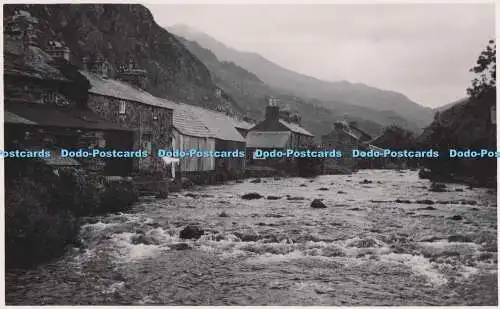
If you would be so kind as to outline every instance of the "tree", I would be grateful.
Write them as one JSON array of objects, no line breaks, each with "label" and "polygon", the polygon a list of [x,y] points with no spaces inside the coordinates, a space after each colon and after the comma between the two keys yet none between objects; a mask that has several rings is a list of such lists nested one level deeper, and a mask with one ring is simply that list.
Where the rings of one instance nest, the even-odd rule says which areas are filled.
[{"label": "tree", "polygon": [[402,128],[396,125],[392,125],[385,128],[381,136],[376,140],[375,145],[379,147],[384,148],[398,150],[411,149],[415,148],[416,144],[416,138],[413,132]]},{"label": "tree", "polygon": [[482,51],[477,60],[476,65],[469,71],[479,75],[472,80],[472,85],[467,90],[468,95],[472,98],[476,99],[484,95],[484,94],[494,92],[493,90],[496,90],[496,44],[494,40],[490,40],[486,48]]}]

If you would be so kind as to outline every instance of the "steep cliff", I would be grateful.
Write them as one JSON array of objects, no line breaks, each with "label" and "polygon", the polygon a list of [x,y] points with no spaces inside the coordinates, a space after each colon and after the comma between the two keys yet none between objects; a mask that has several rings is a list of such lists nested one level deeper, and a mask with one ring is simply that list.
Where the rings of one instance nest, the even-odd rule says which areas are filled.
[{"label": "steep cliff", "polygon": [[36,26],[37,34],[35,40],[43,49],[49,40],[62,41],[71,49],[71,62],[81,68],[83,57],[91,55],[99,55],[107,60],[115,70],[132,59],[143,69],[147,70],[149,79],[146,87],[148,91],[157,96],[210,108],[224,107],[232,110],[231,102],[218,99],[215,95],[215,89],[210,73],[203,63],[194,56],[170,33],[156,24],[150,11],[142,5],[102,4],[24,5],[4,5],[4,23],[17,9],[28,12],[39,21]]}]

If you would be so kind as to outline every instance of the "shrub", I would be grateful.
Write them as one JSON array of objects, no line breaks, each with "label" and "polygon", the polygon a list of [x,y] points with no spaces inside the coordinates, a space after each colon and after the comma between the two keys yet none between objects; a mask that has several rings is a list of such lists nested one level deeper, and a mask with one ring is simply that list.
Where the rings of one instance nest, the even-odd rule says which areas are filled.
[{"label": "shrub", "polygon": [[50,199],[49,184],[40,183],[28,178],[22,178],[15,181],[6,183],[6,200],[5,207],[6,223],[5,227],[6,237],[6,267],[22,267],[29,266],[46,261],[63,253],[66,246],[74,241],[78,233],[78,227],[74,216],[68,211],[50,212],[44,202]]}]

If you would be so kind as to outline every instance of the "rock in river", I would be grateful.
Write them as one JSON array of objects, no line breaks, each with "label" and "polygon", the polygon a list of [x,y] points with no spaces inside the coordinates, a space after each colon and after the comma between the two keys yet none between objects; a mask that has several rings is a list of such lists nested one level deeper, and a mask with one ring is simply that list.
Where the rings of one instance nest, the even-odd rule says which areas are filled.
[{"label": "rock in river", "polygon": [[250,181],[250,183],[261,183],[262,182],[261,178],[257,178],[255,179]]},{"label": "rock in river", "polygon": [[187,225],[180,233],[180,238],[183,239],[199,239],[204,233],[203,228],[202,230],[199,226],[193,225]]},{"label": "rock in river", "polygon": [[259,199],[263,197],[258,193],[247,193],[242,196],[242,199],[250,200],[253,199]]},{"label": "rock in river", "polygon": [[327,208],[327,206],[319,199],[314,199],[311,204],[311,208]]},{"label": "rock in river", "polygon": [[277,200],[282,198],[278,196],[274,196],[270,195],[266,197],[268,198],[266,199],[271,200]]}]

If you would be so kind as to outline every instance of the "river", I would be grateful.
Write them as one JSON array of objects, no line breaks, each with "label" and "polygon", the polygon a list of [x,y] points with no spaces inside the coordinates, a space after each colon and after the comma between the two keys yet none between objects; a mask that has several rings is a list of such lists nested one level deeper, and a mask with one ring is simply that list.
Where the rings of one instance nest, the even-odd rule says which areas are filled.
[{"label": "river", "polygon": [[[352,175],[331,175],[308,179],[301,178],[265,179],[260,183],[245,182],[199,188],[175,194],[163,200],[145,198],[129,213],[88,219],[81,229],[82,248],[73,248],[58,260],[29,271],[13,271],[6,274],[6,301],[8,305],[117,305],[138,304],[191,305],[497,305],[497,227],[496,196],[495,191],[455,184],[446,184],[446,192],[430,192],[430,181],[419,179],[415,171],[364,170]],[[181,240],[178,233],[189,224],[198,224],[206,233],[198,240]],[[241,195],[255,191],[263,195],[263,199],[243,200]],[[310,208],[310,202],[319,197],[328,207],[324,209]],[[265,199],[269,195],[281,197],[275,200]]]}]

